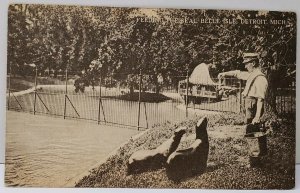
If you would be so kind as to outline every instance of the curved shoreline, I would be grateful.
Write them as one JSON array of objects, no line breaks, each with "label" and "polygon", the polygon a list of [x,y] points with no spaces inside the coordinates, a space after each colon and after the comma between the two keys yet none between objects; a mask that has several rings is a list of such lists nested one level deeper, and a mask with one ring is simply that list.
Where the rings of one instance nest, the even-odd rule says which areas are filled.
[{"label": "curved shoreline", "polygon": [[103,164],[111,157],[115,155],[117,155],[118,151],[127,144],[131,142],[132,141],[134,141],[151,130],[152,128],[145,130],[133,136],[128,140],[127,140],[110,152],[106,157],[102,159],[97,163],[92,166],[88,170],[81,173],[68,180],[63,186],[66,187],[75,187],[76,183],[82,179],[90,174],[90,171],[98,167]]}]

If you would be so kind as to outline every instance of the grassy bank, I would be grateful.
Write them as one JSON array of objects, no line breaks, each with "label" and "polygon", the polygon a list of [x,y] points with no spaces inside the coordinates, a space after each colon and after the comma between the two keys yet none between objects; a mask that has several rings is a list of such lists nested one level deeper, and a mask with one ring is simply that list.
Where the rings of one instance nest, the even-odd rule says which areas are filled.
[{"label": "grassy bank", "polygon": [[[12,76],[10,79],[10,89],[14,92],[16,92],[29,89],[30,88],[34,87],[35,83],[35,78],[33,77],[28,76],[24,77],[18,76]],[[54,84],[58,85],[62,85],[66,84],[62,81],[56,78],[44,77],[38,77],[37,80],[38,85],[54,85]],[[7,85],[8,87],[8,84]]]},{"label": "grassy bank", "polygon": [[[171,100],[172,99],[164,95],[159,93],[155,93],[141,92],[140,99],[141,102],[145,102],[156,103],[163,102],[167,100]],[[137,92],[135,92],[131,94],[129,93],[121,95],[113,96],[106,96],[106,98],[111,98],[123,100],[130,101],[139,101],[139,93]]]},{"label": "grassy bank", "polygon": [[240,125],[243,116],[234,114],[222,114],[220,115],[210,115],[208,132],[210,145],[210,149],[207,169],[204,173],[188,178],[184,179],[180,182],[175,182],[168,179],[164,168],[153,171],[148,171],[140,174],[126,175],[126,163],[130,155],[134,152],[140,149],[151,149],[156,147],[171,136],[175,128],[182,125],[188,126],[188,131],[182,140],[179,149],[187,148],[193,142],[194,126],[198,119],[187,120],[179,125],[168,123],[155,127],[136,140],[130,142],[120,149],[117,154],[111,157],[103,164],[91,171],[89,175],[80,180],[76,185],[78,187],[116,187],[139,188],[192,188],[253,189],[289,189],[294,187],[295,171],[295,120],[290,121],[284,120],[277,124],[273,125],[273,132],[268,135],[268,155],[263,160],[264,166],[260,168],[250,168],[246,167],[248,162],[247,147],[247,143],[244,137],[244,128]]},{"label": "grassy bank", "polygon": [[[26,90],[33,87],[34,85],[34,78],[33,80],[31,79],[26,79],[25,81],[25,78],[14,77],[10,79],[10,88],[11,90],[16,92],[19,91]],[[9,86],[8,83],[7,86]]]}]

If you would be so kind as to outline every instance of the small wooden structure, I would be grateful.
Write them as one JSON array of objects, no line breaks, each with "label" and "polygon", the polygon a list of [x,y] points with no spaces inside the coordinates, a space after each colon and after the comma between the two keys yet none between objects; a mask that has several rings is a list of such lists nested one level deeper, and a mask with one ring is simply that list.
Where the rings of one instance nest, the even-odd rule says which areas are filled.
[{"label": "small wooden structure", "polygon": [[[179,94],[185,99],[186,99],[187,94],[189,99],[190,98],[194,100],[200,100],[204,98],[209,99],[219,100],[222,98],[222,94],[219,89],[220,85],[212,80],[209,73],[208,66],[208,65],[204,63],[200,63],[194,70],[189,78],[184,80],[180,81],[178,87]],[[188,84],[188,91],[186,91],[186,88]]]}]

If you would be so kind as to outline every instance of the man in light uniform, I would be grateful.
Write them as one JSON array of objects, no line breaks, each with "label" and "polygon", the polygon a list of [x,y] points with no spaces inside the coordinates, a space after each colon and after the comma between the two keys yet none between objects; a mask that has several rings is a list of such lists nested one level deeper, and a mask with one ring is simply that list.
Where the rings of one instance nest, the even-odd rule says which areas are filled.
[{"label": "man in light uniform", "polygon": [[259,67],[259,55],[256,53],[245,53],[243,58],[243,62],[247,71],[239,71],[239,70],[224,72],[219,74],[218,77],[219,78],[226,76],[231,76],[235,77],[239,79],[246,80],[246,85],[244,90],[242,94],[245,98],[245,107],[246,111],[245,118],[245,124],[251,124],[249,123],[255,124],[260,122],[260,119],[263,113],[264,103],[265,98],[267,90],[268,84],[267,80],[265,76],[261,71]]}]

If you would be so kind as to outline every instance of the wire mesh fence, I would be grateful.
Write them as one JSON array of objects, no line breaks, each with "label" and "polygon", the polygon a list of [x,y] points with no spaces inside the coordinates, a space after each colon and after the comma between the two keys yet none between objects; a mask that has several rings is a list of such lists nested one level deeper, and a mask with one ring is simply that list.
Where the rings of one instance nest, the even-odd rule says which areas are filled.
[{"label": "wire mesh fence", "polygon": [[[163,123],[168,121],[173,122],[179,122],[183,120],[188,116],[193,116],[200,110],[241,113],[243,109],[244,100],[241,94],[244,88],[245,82],[235,78],[213,79],[196,82],[191,80],[188,76],[176,77],[169,76],[166,80],[150,81],[153,75],[137,74],[133,75],[129,74],[125,75],[135,77],[134,81],[123,84],[116,82],[111,78],[99,78],[93,81],[91,85],[87,85],[79,81],[80,77],[78,72],[67,72],[54,76],[42,76],[38,73],[34,76],[30,76],[22,77],[14,75],[8,76],[7,80],[8,84],[7,93],[7,106],[8,110],[28,112],[35,114],[43,114],[68,118],[82,119],[95,121],[99,124],[114,124],[142,129],[151,127],[157,124]],[[295,85],[292,85],[287,88],[278,88],[276,100],[277,108],[278,113],[282,114],[295,112]]]},{"label": "wire mesh fence", "polygon": [[296,112],[296,88],[295,83],[292,83],[292,84],[285,88],[277,88],[276,104],[276,109],[279,115],[280,114],[292,114]]},{"label": "wire mesh fence", "polygon": [[[221,79],[212,79],[209,81],[202,81],[202,83],[192,83],[186,84],[186,81],[179,83],[179,93],[184,96],[185,100],[188,104],[188,107],[195,109],[209,110],[212,111],[233,112],[237,113],[242,110],[243,99],[241,95],[242,91],[244,87],[244,82],[235,78],[225,78]],[[188,85],[188,91],[186,91],[186,85]],[[186,101],[186,96],[189,98]]]}]

